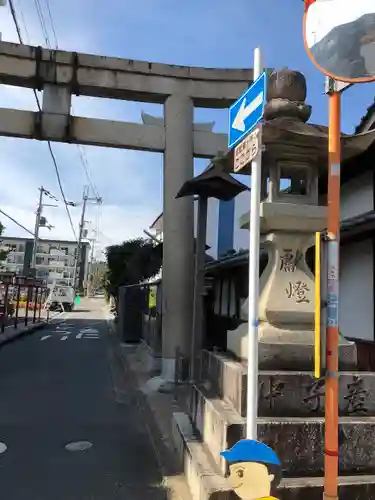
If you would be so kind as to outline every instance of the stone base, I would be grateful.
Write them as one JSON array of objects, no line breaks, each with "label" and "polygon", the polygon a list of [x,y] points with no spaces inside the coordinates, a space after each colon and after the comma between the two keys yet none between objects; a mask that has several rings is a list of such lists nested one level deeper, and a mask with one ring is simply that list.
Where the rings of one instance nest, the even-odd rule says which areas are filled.
[{"label": "stone base", "polygon": [[161,376],[157,376],[150,379],[141,387],[141,391],[146,395],[148,395],[156,392],[165,393],[171,393],[175,386],[173,382],[167,380]]},{"label": "stone base", "polygon": [[[303,370],[312,371],[314,366],[314,332],[310,330],[281,330],[268,325],[259,328],[259,370]],[[227,333],[227,350],[232,353],[241,361],[247,361],[248,344],[247,340],[248,336],[248,323],[243,323],[235,330]],[[340,336],[339,355],[339,366],[340,370],[354,370],[357,366],[357,353],[355,343],[351,342]]]},{"label": "stone base", "polygon": [[[172,432],[180,463],[183,467],[193,500],[234,500],[239,498],[230,489],[228,482],[220,474],[212,460],[204,444],[200,442],[194,432],[187,415],[182,413],[174,413],[173,418],[173,428]],[[323,496],[323,477],[315,477],[311,478],[283,478],[276,497],[282,500],[321,500]],[[375,497],[375,475],[362,475],[360,476],[351,476],[339,477],[339,500],[368,500]]]},{"label": "stone base", "polygon": [[[324,417],[311,417],[307,418],[289,417],[258,417],[258,439],[268,444],[277,452],[283,467],[283,476],[288,477],[305,476],[311,476],[324,473]],[[246,422],[226,403],[214,397],[207,391],[196,387],[194,400],[195,406],[192,417],[196,429],[209,450],[218,469],[224,477],[227,471],[227,462],[220,456],[220,452],[231,447],[239,440],[245,438]],[[375,444],[375,417],[341,417],[340,421],[339,440],[339,469],[342,474],[360,473],[365,474],[375,474],[375,458],[373,451]]]},{"label": "stone base", "polygon": [[[279,417],[286,417],[291,415],[297,417],[323,416],[325,400],[324,379],[315,379],[312,372],[302,371],[259,371],[258,405],[258,415],[262,417],[272,416]],[[236,412],[244,418],[246,415],[247,365],[233,359],[227,354],[203,350],[202,355],[202,379],[208,389],[212,391],[215,395],[231,405]],[[344,371],[339,373],[339,408],[340,416],[375,416],[375,372],[352,372]]]},{"label": "stone base", "polygon": [[160,353],[151,348],[147,343],[142,340],[138,347],[137,351],[139,358],[141,358],[143,362],[145,367],[145,371],[153,373],[160,373],[161,369],[161,358]]}]

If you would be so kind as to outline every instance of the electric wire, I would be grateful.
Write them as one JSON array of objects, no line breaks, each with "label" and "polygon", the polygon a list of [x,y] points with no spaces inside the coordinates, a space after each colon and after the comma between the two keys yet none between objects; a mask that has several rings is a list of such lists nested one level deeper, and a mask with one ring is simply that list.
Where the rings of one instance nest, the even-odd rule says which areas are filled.
[{"label": "electric wire", "polygon": [[29,44],[30,42],[30,36],[27,27],[26,22],[23,11],[22,7],[21,0],[19,0],[18,4],[18,8],[21,16],[21,20],[26,37],[26,40]]},{"label": "electric wire", "polygon": [[[89,170],[89,166],[86,154],[84,149],[81,144],[76,144],[79,154],[81,162],[88,182],[94,196],[98,199],[100,198],[99,192],[96,187],[93,183]],[[46,5],[49,19],[53,34],[54,40],[55,50],[59,50],[59,45],[52,13],[49,0],[45,0]],[[39,0],[33,0],[38,4],[39,8],[38,13],[40,21],[42,27],[42,31],[46,31],[47,35],[46,38],[50,49],[52,48],[50,42],[46,25],[47,24],[44,18],[43,11],[40,5]],[[73,115],[74,115],[74,111],[73,106],[71,106]]]},{"label": "electric wire", "polygon": [[55,27],[51,11],[50,4],[49,0],[45,0],[45,1],[47,8],[48,14],[50,21],[54,38],[56,49],[58,49],[58,41]]},{"label": "electric wire", "polygon": [[51,49],[51,45],[46,25],[39,0],[34,0],[34,2],[39,20],[42,30],[43,35],[47,46],[50,50]]},{"label": "electric wire", "polygon": [[84,169],[88,183],[94,195],[98,200],[100,197],[99,193],[95,185],[93,184],[89,170],[89,166],[85,151],[81,145],[77,144],[78,149],[82,165]]},{"label": "electric wire", "polygon": [[18,226],[34,237],[34,233],[33,232],[29,230],[15,219],[2,210],[0,208],[0,213],[2,214],[9,219]]},{"label": "electric wire", "polygon": [[[72,220],[70,212],[68,207],[67,202],[61,180],[61,178],[58,166],[50,141],[47,141],[48,148],[54,165],[55,171],[64,205],[75,240],[77,240],[77,236]],[[9,4],[11,13],[16,29],[20,44],[24,44],[23,39],[14,5],[13,0],[9,0]],[[37,93],[35,89],[33,89],[34,96],[35,96],[39,112],[43,112],[42,111],[40,103]],[[38,0],[34,0],[36,4],[40,5]],[[48,32],[47,37],[48,39]]]}]

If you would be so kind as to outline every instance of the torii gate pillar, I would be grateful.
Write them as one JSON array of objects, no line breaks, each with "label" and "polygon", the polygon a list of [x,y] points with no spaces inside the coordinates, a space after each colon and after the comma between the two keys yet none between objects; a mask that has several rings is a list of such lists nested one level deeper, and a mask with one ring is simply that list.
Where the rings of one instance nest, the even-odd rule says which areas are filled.
[{"label": "torii gate pillar", "polygon": [[173,94],[166,99],[164,106],[165,128],[164,181],[163,222],[163,267],[162,271],[163,289],[162,311],[163,315],[162,332],[162,378],[167,382],[174,382],[176,348],[178,347],[182,356],[189,356],[192,320],[194,257],[194,205],[193,197],[176,199],[176,195],[183,184],[194,177],[193,126],[193,114],[194,108],[192,98],[182,94]]}]

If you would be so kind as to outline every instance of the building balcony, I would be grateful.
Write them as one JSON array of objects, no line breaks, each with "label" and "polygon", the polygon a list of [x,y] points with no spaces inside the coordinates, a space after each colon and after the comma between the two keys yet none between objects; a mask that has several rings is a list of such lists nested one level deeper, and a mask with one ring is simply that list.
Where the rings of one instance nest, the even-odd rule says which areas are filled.
[{"label": "building balcony", "polygon": [[55,262],[51,263],[45,262],[46,263],[42,263],[36,264],[36,268],[48,268],[49,270],[54,268],[65,269],[72,269],[75,267],[74,264],[70,265],[66,264],[62,262]]},{"label": "building balcony", "polygon": [[65,262],[63,261],[50,261],[48,264],[49,267],[65,267]]},{"label": "building balcony", "polygon": [[49,279],[64,279],[64,273],[50,272],[48,276]]}]

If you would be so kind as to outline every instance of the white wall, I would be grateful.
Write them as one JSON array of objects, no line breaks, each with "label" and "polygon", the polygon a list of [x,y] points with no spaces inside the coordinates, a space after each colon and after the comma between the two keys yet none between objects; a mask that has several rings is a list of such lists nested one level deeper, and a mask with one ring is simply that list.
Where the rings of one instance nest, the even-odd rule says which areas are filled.
[{"label": "white wall", "polygon": [[361,242],[348,244],[341,247],[340,264],[341,268],[340,279],[339,320],[340,330],[345,337],[349,337],[372,341],[374,340],[374,309],[373,286],[373,249],[371,240],[365,240]]},{"label": "white wall", "polygon": [[373,192],[373,176],[372,172],[367,172],[342,185],[341,190],[341,220],[343,220],[354,217],[374,209]]}]

